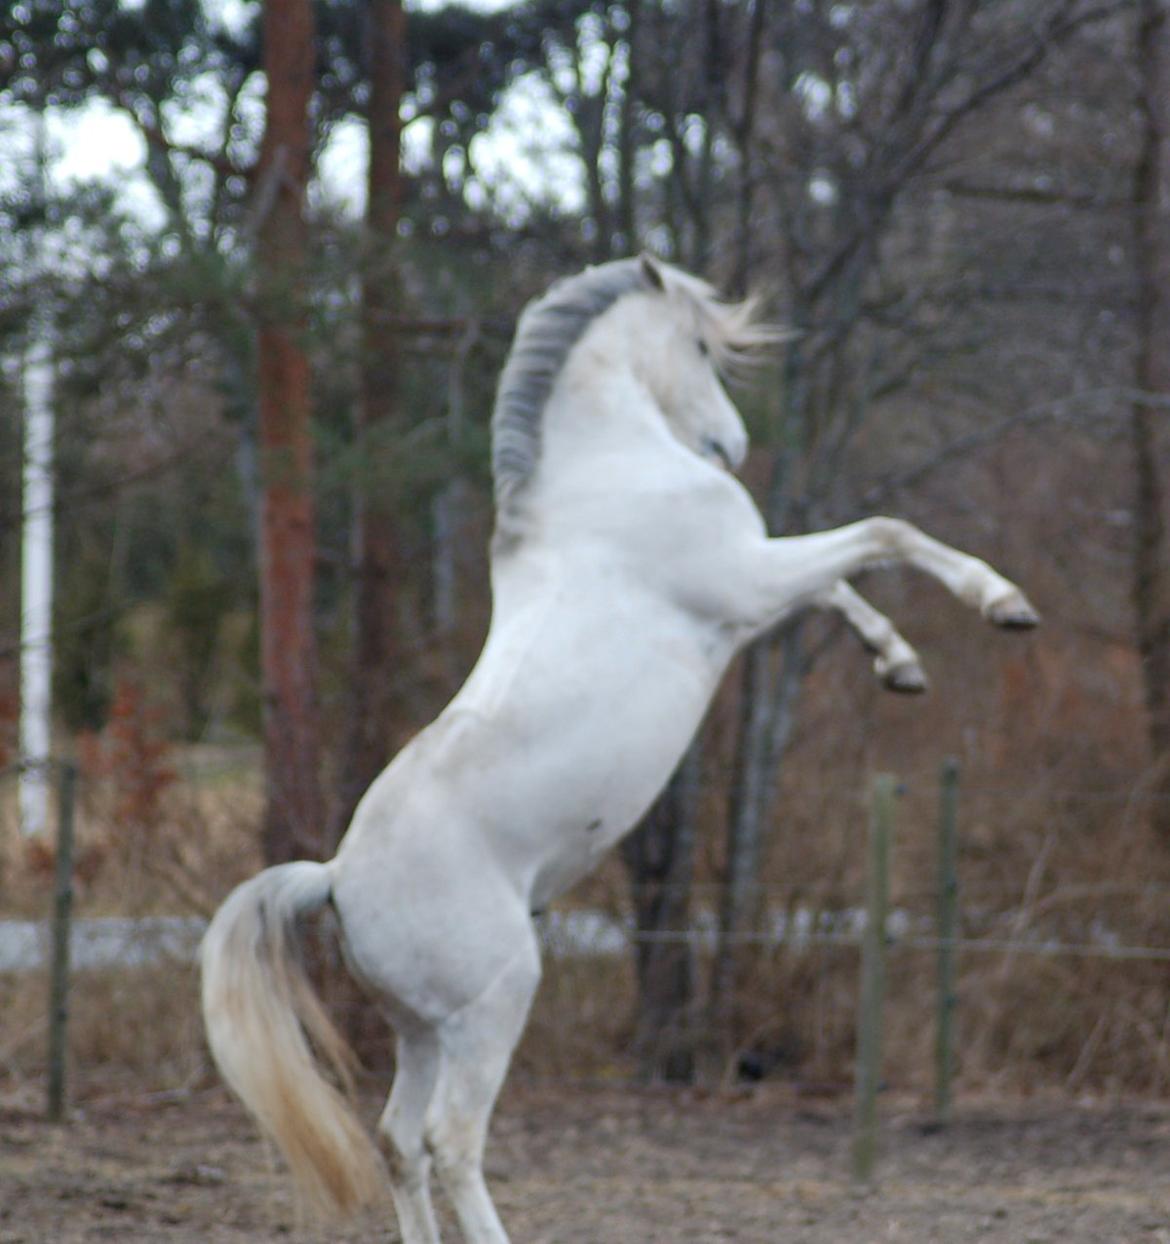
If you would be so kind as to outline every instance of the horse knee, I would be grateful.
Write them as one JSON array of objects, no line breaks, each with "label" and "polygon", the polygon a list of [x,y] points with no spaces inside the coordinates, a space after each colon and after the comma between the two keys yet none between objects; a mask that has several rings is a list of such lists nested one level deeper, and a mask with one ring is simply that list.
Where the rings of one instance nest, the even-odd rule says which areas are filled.
[{"label": "horse knee", "polygon": [[884,516],[876,516],[865,520],[871,535],[879,547],[881,555],[903,555],[908,553],[918,532],[914,525],[901,519]]}]

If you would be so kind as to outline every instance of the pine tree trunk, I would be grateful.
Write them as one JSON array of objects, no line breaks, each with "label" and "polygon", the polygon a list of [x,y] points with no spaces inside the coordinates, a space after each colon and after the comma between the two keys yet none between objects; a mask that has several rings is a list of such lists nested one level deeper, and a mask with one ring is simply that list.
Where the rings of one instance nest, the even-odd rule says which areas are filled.
[{"label": "pine tree trunk", "polygon": [[1132,406],[1130,424],[1134,469],[1133,595],[1138,649],[1141,657],[1152,768],[1152,820],[1163,840],[1170,846],[1170,548],[1166,537],[1164,488],[1159,468],[1170,452],[1170,439],[1160,430],[1167,424],[1170,399],[1170,24],[1159,0],[1144,0],[1138,40],[1140,83],[1139,103],[1143,122],[1142,147],[1135,179],[1135,253],[1138,283],[1138,346],[1136,382],[1141,394]]},{"label": "pine tree trunk", "polygon": [[394,321],[400,301],[394,249],[402,196],[400,169],[400,108],[405,79],[406,17],[400,0],[371,0],[369,11],[370,98],[368,121],[370,155],[367,216],[368,257],[362,292],[363,348],[359,438],[362,448],[355,520],[356,569],[351,703],[345,751],[341,766],[337,831],[342,833],[365,790],[386,764],[390,744],[397,662],[395,608],[401,570],[394,497],[388,492],[377,464],[394,451],[393,436],[398,410],[398,337]]},{"label": "pine tree trunk", "polygon": [[310,370],[305,348],[304,277],[308,244],[303,205],[310,164],[308,109],[314,85],[315,29],[310,0],[267,0],[264,12],[264,67],[268,83],[267,120],[258,173],[257,259],[259,290],[258,378],[261,464],[261,642],[266,790],[262,845],[267,862],[320,854],[324,827],[320,780],[316,645],[313,628],[315,529],[311,440]]}]

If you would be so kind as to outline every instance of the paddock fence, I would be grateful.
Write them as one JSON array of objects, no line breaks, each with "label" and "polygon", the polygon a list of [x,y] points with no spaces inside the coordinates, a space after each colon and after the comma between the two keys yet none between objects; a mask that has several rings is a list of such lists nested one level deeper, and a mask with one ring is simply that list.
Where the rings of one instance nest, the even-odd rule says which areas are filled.
[{"label": "paddock fence", "polygon": [[[963,1055],[964,974],[979,960],[994,962],[996,980],[1024,992],[1015,1002],[1027,1006],[1029,970],[1008,972],[1024,963],[1103,964],[1111,975],[1133,973],[1142,1005],[1121,999],[1091,1021],[1062,1080],[1072,1091],[1089,1082],[1123,1016],[1151,1066],[1146,1090],[1164,1093],[1170,1077],[1170,937],[1136,938],[1133,929],[1166,930],[1165,920],[1134,921],[1110,915],[1170,911],[1170,885],[1096,878],[1049,893],[1042,882],[1061,845],[1042,837],[1025,874],[1008,883],[963,885],[962,822],[968,801],[1027,798],[1029,791],[986,786],[965,790],[958,763],[946,760],[939,770],[913,777],[921,808],[930,790],[936,824],[932,883],[923,887],[892,884],[908,783],[902,776],[873,777],[858,842],[866,862],[863,885],[824,896],[769,881],[756,886],[756,916],[750,928],[720,932],[717,883],[694,883],[687,927],[639,932],[624,902],[569,901],[539,918],[548,966],[545,987],[554,997],[538,1022],[552,1043],[573,1045],[554,1029],[559,1005],[576,1041],[620,1041],[630,1000],[628,965],[624,995],[612,993],[613,963],[627,963],[638,944],[662,942],[688,946],[700,968],[726,940],[755,956],[749,989],[764,1030],[784,1005],[783,991],[796,975],[814,995],[831,976],[837,1030],[848,1024],[857,1127],[852,1170],[859,1180],[869,1179],[875,1163],[874,1130],[890,1037],[883,1021],[890,1005],[890,976],[912,961],[913,1039],[931,1029],[931,1109],[938,1125],[946,1125],[954,1105],[956,1067]],[[79,778],[75,763],[54,763],[56,826],[54,842],[39,845],[43,878],[39,911],[29,910],[27,893],[15,913],[7,896],[17,871],[10,861],[0,882],[0,989],[26,997],[24,1021],[0,1036],[0,1078],[43,1079],[44,1109],[50,1119],[66,1120],[74,1068],[92,1072],[92,1050],[70,1027],[76,983],[98,974],[126,977],[150,967],[189,989],[207,904],[172,893],[172,910],[122,913],[73,908],[77,885],[74,839],[78,800],[97,779]],[[1084,789],[1059,792],[1067,806],[1112,808],[1120,816],[1140,815],[1143,792]],[[201,1047],[187,1062],[189,1079],[207,1062]],[[0,792],[15,781],[19,769],[0,770]],[[611,1034],[589,1036],[593,1019]],[[183,1019],[189,1034],[197,1028],[197,1014]],[[29,991],[43,998],[38,1020]],[[786,1072],[782,1050],[775,1070]],[[853,982],[846,1000],[841,981]],[[612,1051],[600,1061],[615,1065]]]}]

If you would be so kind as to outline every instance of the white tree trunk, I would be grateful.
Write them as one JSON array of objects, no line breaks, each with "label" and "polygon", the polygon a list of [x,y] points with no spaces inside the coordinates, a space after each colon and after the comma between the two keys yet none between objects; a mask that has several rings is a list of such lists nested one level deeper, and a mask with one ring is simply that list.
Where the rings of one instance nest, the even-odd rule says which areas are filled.
[{"label": "white tree trunk", "polygon": [[53,370],[50,334],[44,322],[35,329],[25,364],[25,405],[22,544],[21,673],[20,753],[23,766],[19,791],[21,830],[25,836],[41,836],[47,831],[50,792],[53,565],[53,471],[54,417],[52,405]]}]

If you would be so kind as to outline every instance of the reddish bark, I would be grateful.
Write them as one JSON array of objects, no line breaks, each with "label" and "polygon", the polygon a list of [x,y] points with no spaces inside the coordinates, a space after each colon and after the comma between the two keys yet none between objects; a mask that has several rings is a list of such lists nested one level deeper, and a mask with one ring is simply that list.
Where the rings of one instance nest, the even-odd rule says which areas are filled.
[{"label": "reddish bark", "polygon": [[267,119],[257,178],[257,263],[261,325],[258,339],[260,440],[262,481],[261,550],[261,668],[263,688],[266,804],[261,843],[268,863],[321,853],[323,831],[316,647],[313,625],[315,530],[312,478],[310,369],[305,349],[304,277],[308,242],[303,206],[310,165],[309,108],[314,86],[315,24],[310,0],[266,0],[264,15],[264,66],[268,83]]}]

